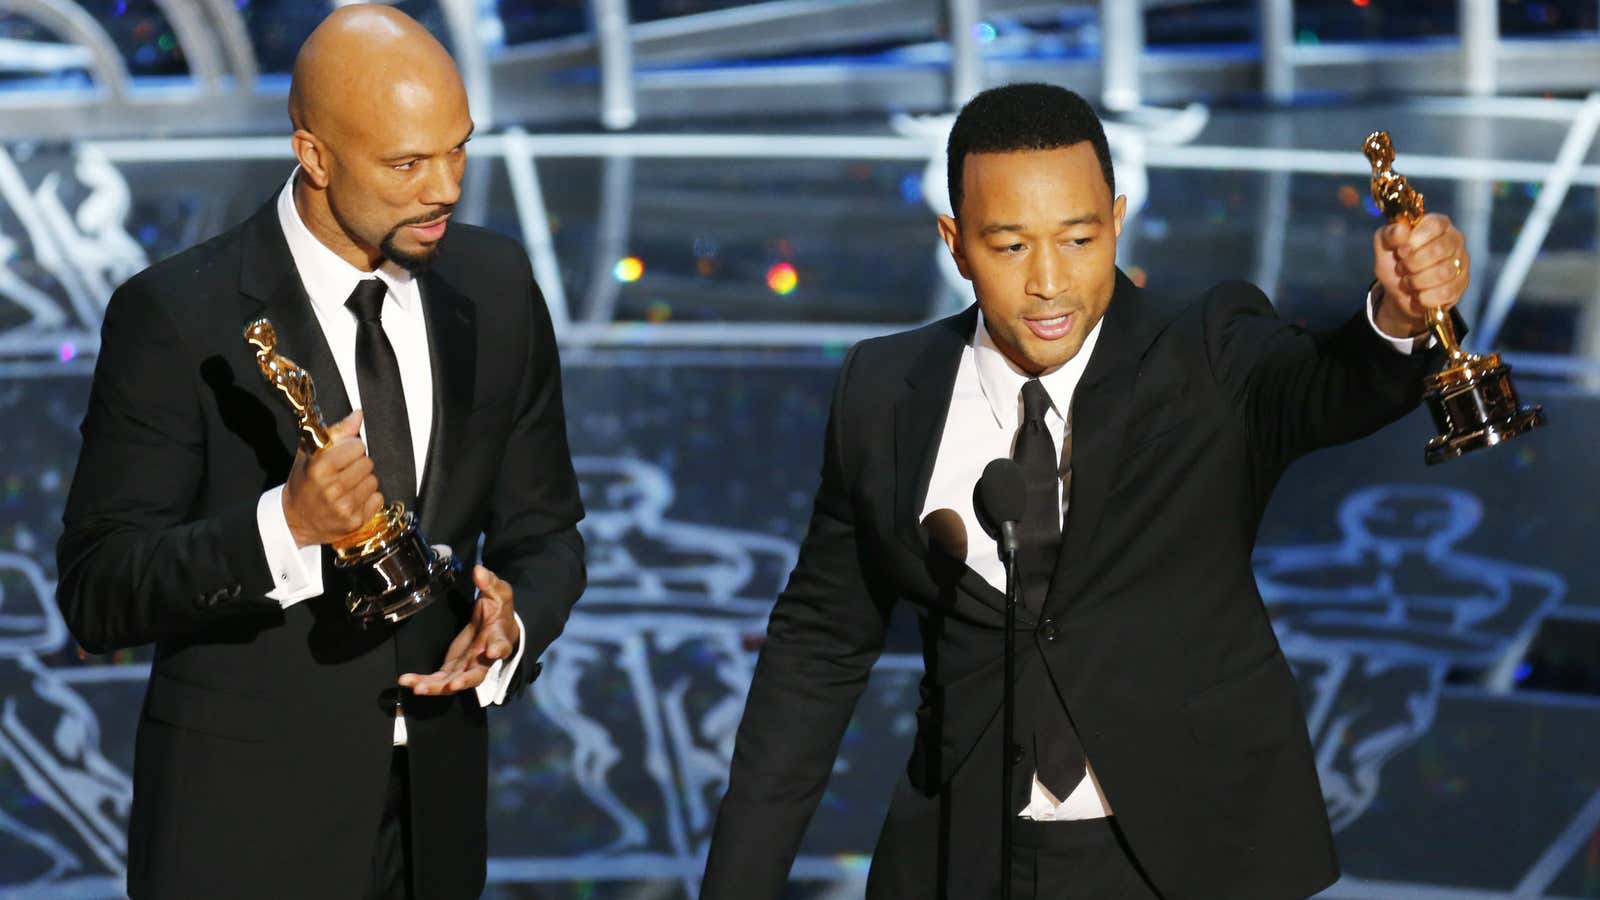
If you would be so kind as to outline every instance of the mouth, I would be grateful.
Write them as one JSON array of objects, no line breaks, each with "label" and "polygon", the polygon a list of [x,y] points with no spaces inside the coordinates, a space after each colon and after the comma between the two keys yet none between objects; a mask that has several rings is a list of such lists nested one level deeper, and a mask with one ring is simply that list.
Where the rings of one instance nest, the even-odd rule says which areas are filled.
[{"label": "mouth", "polygon": [[431,242],[439,240],[444,235],[450,216],[446,214],[433,222],[406,226],[421,242]]},{"label": "mouth", "polygon": [[1070,333],[1074,320],[1074,314],[1068,313],[1049,318],[1025,318],[1024,322],[1032,333],[1038,338],[1045,341],[1054,341],[1064,338]]}]

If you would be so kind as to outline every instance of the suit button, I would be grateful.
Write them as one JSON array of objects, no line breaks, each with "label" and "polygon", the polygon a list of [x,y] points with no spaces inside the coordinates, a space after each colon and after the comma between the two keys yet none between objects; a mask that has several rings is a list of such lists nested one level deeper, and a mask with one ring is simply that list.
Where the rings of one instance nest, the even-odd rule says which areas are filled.
[{"label": "suit button", "polygon": [[1052,618],[1046,618],[1041,621],[1040,633],[1046,641],[1055,641],[1057,634],[1057,628]]},{"label": "suit button", "polygon": [[215,595],[202,593],[195,596],[194,601],[197,608],[206,609],[212,608],[216,603]]},{"label": "suit button", "polygon": [[229,587],[226,592],[229,599],[236,599],[240,596],[242,589],[241,585],[236,584]]},{"label": "suit button", "polygon": [[1013,744],[1011,748],[1011,761],[1013,765],[1019,765],[1024,762],[1026,755],[1021,745]]},{"label": "suit button", "polygon": [[396,715],[402,706],[402,689],[397,685],[381,690],[377,697],[379,709],[389,715]]}]

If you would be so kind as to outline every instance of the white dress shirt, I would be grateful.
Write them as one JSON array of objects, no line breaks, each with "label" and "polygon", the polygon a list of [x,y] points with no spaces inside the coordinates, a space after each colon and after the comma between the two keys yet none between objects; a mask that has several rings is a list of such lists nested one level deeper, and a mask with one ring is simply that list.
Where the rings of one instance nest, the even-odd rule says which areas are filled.
[{"label": "white dress shirt", "polygon": [[[980,525],[973,504],[973,488],[990,460],[1010,457],[1023,417],[1021,387],[1031,378],[1015,366],[994,343],[980,310],[972,343],[963,349],[952,391],[951,402],[921,515],[923,522],[937,510],[952,510],[961,520],[966,536],[965,563],[1000,592],[1006,590],[1005,572],[996,541],[990,539]],[[1064,799],[1055,797],[1034,774],[1028,804],[1019,812],[1020,817],[1043,821],[1091,819],[1112,815],[1111,808],[1095,777],[1092,764],[1087,764],[1084,778]],[[1098,341],[1103,320],[1091,330],[1079,352],[1062,367],[1039,378],[1052,403],[1044,422],[1059,453],[1071,431],[1070,413],[1073,396]],[[1402,353],[1411,353],[1413,338],[1392,338],[1376,327],[1372,294],[1367,299],[1368,320],[1376,332]],[[1068,495],[1058,486],[1062,516],[1067,514]]]},{"label": "white dress shirt", "polygon": [[[303,222],[293,198],[297,167],[277,199],[277,215],[294,263],[333,358],[352,410],[361,408],[356,363],[357,319],[344,305],[359,281],[377,276],[388,288],[381,313],[381,324],[400,361],[430,360],[427,330],[419,288],[411,273],[386,259],[375,272],[366,272],[352,265],[315,237]],[[297,546],[282,510],[282,485],[267,490],[258,501],[257,520],[268,564],[276,584],[265,596],[279,601],[283,608],[322,594],[321,545]],[[401,364],[400,373],[412,441],[417,486],[420,491],[433,423],[433,375],[430,365]],[[510,661],[496,661],[476,691],[481,706],[503,702],[511,677],[524,652],[521,637]],[[404,716],[396,716],[394,744],[401,747],[407,742]],[[366,441],[365,423],[360,436]],[[519,636],[523,623],[517,618]]]}]

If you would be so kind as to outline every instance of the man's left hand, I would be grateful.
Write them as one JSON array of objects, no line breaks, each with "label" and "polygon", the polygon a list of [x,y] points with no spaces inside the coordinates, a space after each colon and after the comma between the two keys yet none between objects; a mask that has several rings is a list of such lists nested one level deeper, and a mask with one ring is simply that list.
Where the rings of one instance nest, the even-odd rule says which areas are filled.
[{"label": "man's left hand", "polygon": [[438,671],[427,675],[408,673],[399,677],[399,684],[419,695],[450,695],[475,688],[485,680],[492,664],[499,660],[509,660],[514,653],[521,636],[513,609],[513,591],[511,586],[482,565],[476,565],[472,575],[479,592],[471,619],[449,646],[444,662]]},{"label": "man's left hand", "polygon": [[1383,297],[1376,310],[1376,325],[1385,333],[1395,337],[1418,336],[1426,330],[1429,309],[1435,307],[1448,309],[1462,297],[1470,281],[1470,260],[1464,237],[1447,216],[1430,212],[1413,227],[1401,221],[1378,229],[1374,235],[1374,273],[1383,288]]}]

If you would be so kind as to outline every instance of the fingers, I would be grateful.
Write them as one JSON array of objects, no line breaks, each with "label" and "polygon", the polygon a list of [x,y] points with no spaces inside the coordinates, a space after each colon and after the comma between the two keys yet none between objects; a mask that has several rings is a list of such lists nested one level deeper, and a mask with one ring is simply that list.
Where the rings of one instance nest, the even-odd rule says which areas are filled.
[{"label": "fingers", "polygon": [[306,465],[306,476],[311,485],[310,492],[327,512],[329,527],[346,532],[355,530],[379,511],[383,504],[373,464],[359,435],[362,413],[358,409],[329,429],[333,441],[312,457]]},{"label": "fingers", "polygon": [[446,696],[475,688],[486,679],[490,665],[479,660],[468,660],[465,664],[455,667],[446,667],[429,674],[406,673],[399,678],[400,686],[411,689],[414,694],[421,696]]},{"label": "fingers", "polygon": [[430,674],[407,673],[400,676],[398,683],[419,695],[447,695],[475,688],[485,680],[491,667],[496,661],[507,660],[514,654],[517,641],[516,622],[512,609],[512,587],[481,564],[473,569],[473,579],[480,592],[470,621],[450,644],[440,669]]},{"label": "fingers", "polygon": [[1449,306],[1461,297],[1470,281],[1471,259],[1466,249],[1464,237],[1446,215],[1428,214],[1413,227],[1398,222],[1377,230],[1374,236],[1375,272],[1400,305],[1420,312],[1423,307]]},{"label": "fingers", "polygon": [[510,602],[511,596],[511,586],[502,580],[482,564],[474,565],[473,575],[475,583],[481,593],[491,597],[500,602]]},{"label": "fingers", "polygon": [[475,640],[479,635],[478,629],[470,623],[454,639],[447,651],[445,660],[438,671],[429,674],[407,673],[399,677],[399,684],[412,690],[415,694],[427,696],[448,695],[473,688],[482,683],[487,676],[492,660],[485,659],[475,646]]},{"label": "fingers", "polygon": [[480,617],[482,633],[474,646],[476,653],[490,660],[509,658],[514,651],[516,623],[513,611],[513,587],[480,564],[474,567],[474,580],[480,591],[475,617]]},{"label": "fingers", "polygon": [[1398,251],[1397,273],[1400,277],[1400,285],[1420,303],[1426,306],[1441,306],[1452,302],[1461,296],[1470,280],[1470,256],[1466,249],[1464,237],[1450,222],[1447,216],[1429,215],[1413,231],[1406,246]]},{"label": "fingers", "polygon": [[[327,479],[324,483],[327,487],[340,493],[359,493],[364,496],[369,491],[362,486],[370,479],[374,491],[377,484],[374,472],[374,462],[362,452],[347,464],[341,467],[329,467]],[[355,441],[356,446],[360,445],[360,441]]]},{"label": "fingers", "polygon": [[1406,222],[1395,222],[1377,230],[1375,234],[1375,250],[1380,253],[1384,251],[1396,251],[1408,244],[1412,229]]},{"label": "fingers", "polygon": [[383,502],[370,460],[363,456],[356,463],[344,470],[330,474],[324,473],[321,478],[313,476],[313,490],[332,518],[332,523],[347,532],[358,528],[381,508]]},{"label": "fingers", "polygon": [[516,645],[514,637],[510,632],[512,623],[505,618],[497,618],[489,623],[482,629],[478,639],[474,643],[472,655],[484,661],[486,665],[494,661],[509,659],[513,653]]},{"label": "fingers", "polygon": [[353,437],[358,437],[363,419],[363,411],[358,409],[352,412],[343,419],[327,429],[331,438],[336,442],[342,438]]}]

